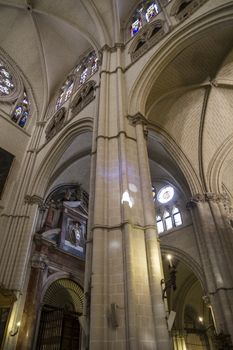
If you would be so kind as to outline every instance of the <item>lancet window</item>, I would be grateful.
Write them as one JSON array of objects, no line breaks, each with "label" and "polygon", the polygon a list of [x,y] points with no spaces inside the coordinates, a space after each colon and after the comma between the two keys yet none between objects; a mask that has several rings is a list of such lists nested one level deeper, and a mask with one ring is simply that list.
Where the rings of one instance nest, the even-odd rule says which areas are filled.
[{"label": "lancet window", "polygon": [[16,105],[12,114],[11,119],[21,127],[23,128],[25,125],[27,121],[29,116],[30,106],[29,100],[27,95],[26,91],[24,91],[22,96],[18,101]]},{"label": "lancet window", "polygon": [[164,224],[162,220],[162,217],[159,215],[157,215],[156,219],[157,229],[159,234],[163,232],[164,232]]},{"label": "lancet window", "polygon": [[179,208],[174,200],[175,191],[173,187],[169,185],[162,187],[156,194],[156,188],[152,185],[152,193],[154,202],[155,202],[157,214],[156,219],[157,230],[159,234],[164,232],[175,228],[183,224],[181,213]]},{"label": "lancet window", "polygon": [[156,217],[156,221],[157,229],[159,234],[166,231],[173,229],[183,224],[182,219],[180,211],[178,207],[176,206],[174,206],[170,208],[168,207],[163,211],[160,210],[159,216],[158,214]]},{"label": "lancet window", "polygon": [[161,10],[158,2],[156,1],[143,1],[137,8],[132,18],[131,26],[130,27],[130,31],[131,37],[132,37],[138,33],[138,32],[145,24],[150,22]]},{"label": "lancet window", "polygon": [[86,55],[73,70],[69,75],[60,90],[59,95],[56,102],[55,110],[57,111],[71,96],[74,91],[75,91],[91,77],[98,69],[98,59],[96,54],[95,51],[91,51],[87,56]]}]

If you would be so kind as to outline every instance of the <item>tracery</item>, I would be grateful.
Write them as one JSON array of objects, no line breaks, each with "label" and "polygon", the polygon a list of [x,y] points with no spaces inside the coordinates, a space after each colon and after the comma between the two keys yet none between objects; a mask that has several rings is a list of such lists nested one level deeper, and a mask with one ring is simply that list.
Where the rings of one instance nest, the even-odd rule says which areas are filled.
[{"label": "tracery", "polygon": [[161,188],[156,195],[156,187],[152,186],[153,199],[156,204],[157,211],[156,220],[157,230],[159,234],[168,231],[177,227],[183,224],[183,220],[182,219],[180,210],[176,203],[176,201],[174,202],[175,191],[173,187],[169,185],[166,185]]},{"label": "tracery", "polygon": [[132,18],[132,23],[130,29],[131,38],[132,37],[139,32],[138,31],[145,25],[145,24],[150,22],[161,10],[159,3],[156,1],[143,1],[137,8]]},{"label": "tracery", "polygon": [[28,119],[30,110],[30,103],[26,91],[24,90],[22,97],[18,99],[17,103],[14,109],[11,117],[12,121],[13,121],[23,128],[25,125]]},{"label": "tracery", "polygon": [[10,95],[13,91],[15,87],[13,76],[10,72],[6,66],[3,61],[0,60],[0,97]]},{"label": "tracery", "polygon": [[93,50],[81,60],[68,76],[60,90],[60,92],[56,102],[55,110],[57,111],[71,96],[74,91],[75,91],[89,79],[98,69],[98,58],[95,51]]}]

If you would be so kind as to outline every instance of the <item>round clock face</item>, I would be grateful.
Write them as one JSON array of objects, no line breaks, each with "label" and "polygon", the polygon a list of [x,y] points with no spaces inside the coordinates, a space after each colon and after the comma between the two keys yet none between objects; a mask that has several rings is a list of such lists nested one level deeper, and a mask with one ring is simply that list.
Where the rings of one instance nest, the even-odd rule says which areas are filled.
[{"label": "round clock face", "polygon": [[173,197],[174,195],[174,191],[173,187],[169,186],[165,186],[167,187],[164,187],[158,192],[157,199],[160,203],[166,203],[170,201]]}]

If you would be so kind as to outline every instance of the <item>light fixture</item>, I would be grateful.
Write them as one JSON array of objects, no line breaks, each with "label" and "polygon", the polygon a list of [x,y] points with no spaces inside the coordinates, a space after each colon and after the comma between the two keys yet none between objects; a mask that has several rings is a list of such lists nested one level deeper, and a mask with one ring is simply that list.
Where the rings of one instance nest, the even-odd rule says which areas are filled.
[{"label": "light fixture", "polygon": [[19,329],[21,323],[19,322],[17,322],[15,328],[10,331],[10,335],[13,336],[14,336],[18,333]]},{"label": "light fixture", "polygon": [[198,319],[200,323],[203,323],[203,317],[199,316]]},{"label": "light fixture", "polygon": [[169,266],[172,267],[173,266],[172,263],[172,257],[169,253],[167,256],[167,258],[169,262]]}]

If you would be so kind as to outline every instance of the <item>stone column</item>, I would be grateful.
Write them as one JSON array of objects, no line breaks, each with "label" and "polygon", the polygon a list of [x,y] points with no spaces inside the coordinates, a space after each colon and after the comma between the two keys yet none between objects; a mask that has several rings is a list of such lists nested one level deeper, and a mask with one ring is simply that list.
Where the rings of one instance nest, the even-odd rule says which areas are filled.
[{"label": "stone column", "polygon": [[17,345],[16,350],[32,350],[33,346],[36,324],[38,320],[38,309],[39,311],[41,292],[42,288],[44,271],[47,265],[47,257],[44,255],[37,252],[33,255],[31,269],[27,291],[20,329],[18,337]]},{"label": "stone column", "polygon": [[206,279],[207,294],[210,300],[213,311],[217,333],[222,332],[226,334],[230,334],[233,340],[233,268],[233,256],[232,252],[233,248],[233,233],[224,216],[223,202],[224,196],[211,193],[205,193],[194,196],[189,203],[188,207],[191,209],[195,230],[197,242],[200,254],[201,262]]},{"label": "stone column", "polygon": [[162,299],[160,282],[162,277],[161,259],[155,224],[155,215],[151,189],[151,184],[144,132],[145,119],[140,115],[127,118],[126,103],[126,91],[121,59],[121,47],[104,48],[101,74],[98,122],[96,137],[95,159],[93,163],[95,168],[94,201],[92,223],[92,254],[90,320],[90,350],[159,349],[167,350],[170,348],[166,320],[165,308]]}]

